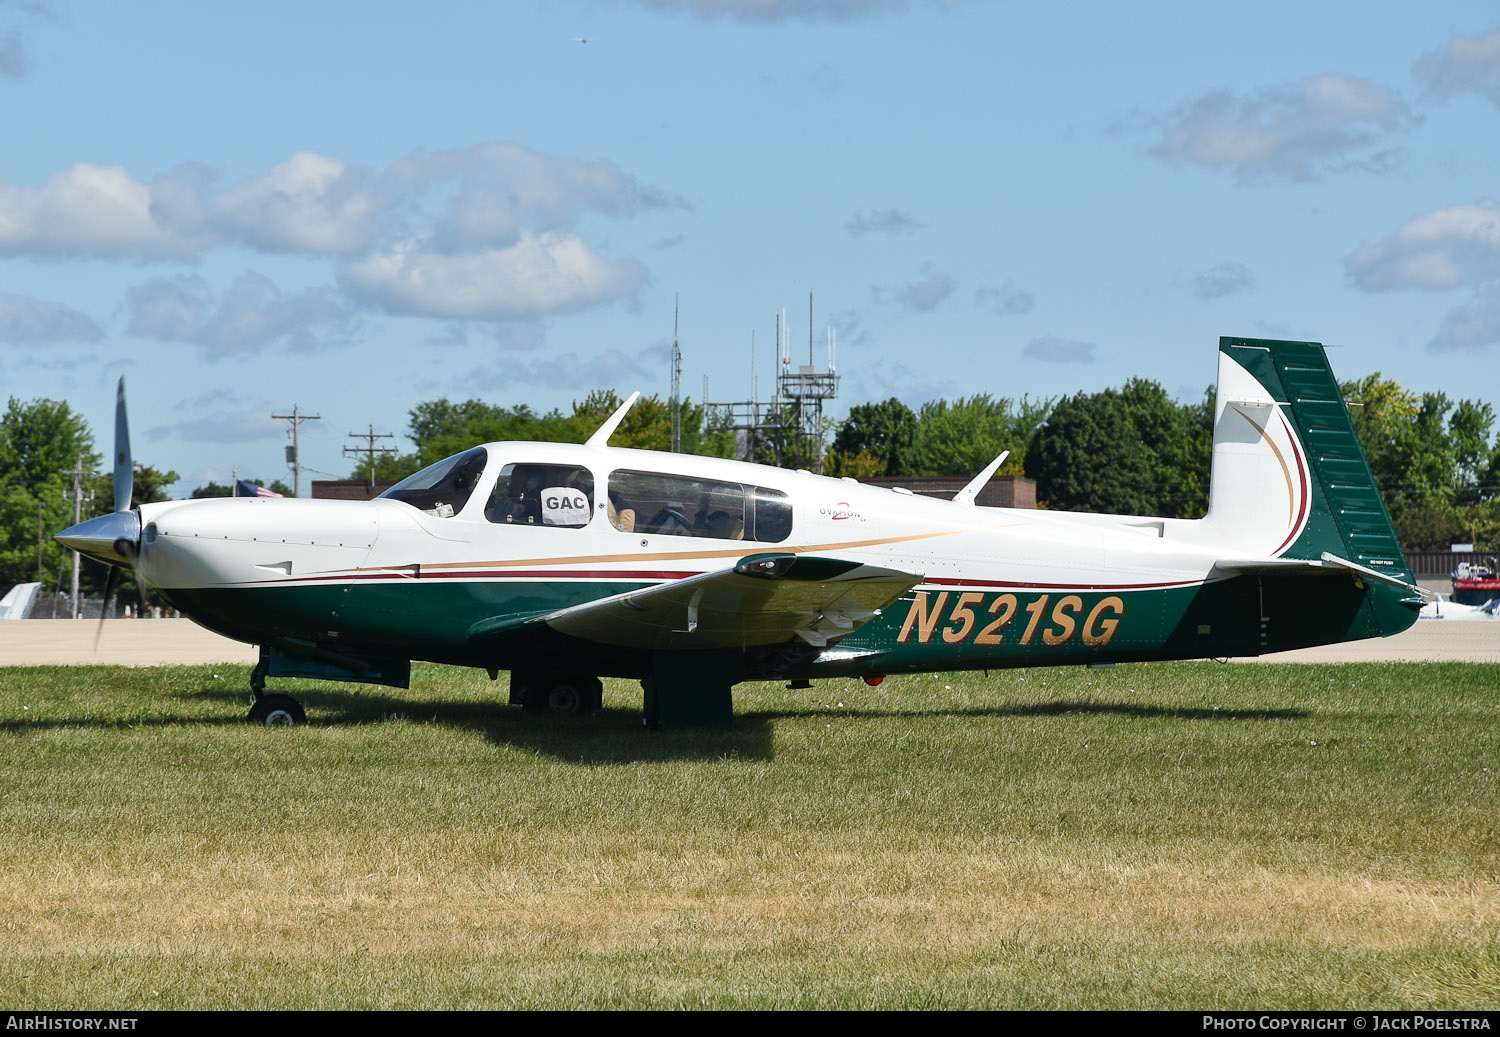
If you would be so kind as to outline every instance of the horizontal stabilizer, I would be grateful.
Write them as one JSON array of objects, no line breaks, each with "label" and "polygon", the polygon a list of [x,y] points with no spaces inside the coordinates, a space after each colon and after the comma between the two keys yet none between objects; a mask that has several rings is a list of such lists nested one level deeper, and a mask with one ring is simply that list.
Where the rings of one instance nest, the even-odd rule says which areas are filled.
[{"label": "horizontal stabilizer", "polygon": [[736,649],[777,645],[798,638],[819,648],[847,636],[921,581],[922,576],[845,560],[781,554],[761,554],[745,557],[735,567],[609,597],[532,619],[573,637],[618,647],[658,650]]},{"label": "horizontal stabilizer", "polygon": [[1277,558],[1217,560],[1214,565],[1214,575],[1223,576],[1246,575],[1312,576],[1344,575],[1365,577],[1421,595],[1428,593],[1416,586],[1396,577],[1336,556],[1324,551],[1317,560]]}]

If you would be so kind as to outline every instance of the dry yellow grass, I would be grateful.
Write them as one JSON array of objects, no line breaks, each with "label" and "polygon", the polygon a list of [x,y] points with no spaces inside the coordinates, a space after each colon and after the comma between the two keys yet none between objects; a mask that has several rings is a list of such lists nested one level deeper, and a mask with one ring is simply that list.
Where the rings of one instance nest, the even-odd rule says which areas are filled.
[{"label": "dry yellow grass", "polygon": [[1288,874],[1250,866],[1215,867],[1204,860],[1105,861],[1089,846],[1029,847],[1004,855],[934,850],[868,859],[810,848],[768,856],[760,846],[728,847],[711,859],[650,855],[592,859],[562,847],[499,863],[468,851],[407,857],[402,846],[370,846],[380,865],[343,847],[303,845],[275,859],[254,851],[218,861],[147,853],[132,861],[15,861],[7,853],[0,895],[0,927],[7,953],[22,955],[200,952],[294,956],[412,953],[509,953],[541,945],[585,954],[657,948],[715,951],[749,950],[780,941],[858,951],[977,950],[1014,938],[1062,944],[1128,935],[1181,943],[1304,942],[1312,946],[1408,951],[1437,941],[1485,949],[1500,930],[1500,886],[1480,880],[1372,880],[1361,874]]},{"label": "dry yellow grass", "polygon": [[892,682],[876,694],[747,688],[735,733],[642,732],[620,684],[601,717],[572,724],[519,716],[471,676],[431,668],[409,696],[314,690],[306,696],[315,727],[276,733],[239,726],[240,705],[208,671],[0,671],[0,999],[12,1006],[502,1007],[591,1006],[1500,1007],[1500,877],[1491,668],[1182,668]]}]

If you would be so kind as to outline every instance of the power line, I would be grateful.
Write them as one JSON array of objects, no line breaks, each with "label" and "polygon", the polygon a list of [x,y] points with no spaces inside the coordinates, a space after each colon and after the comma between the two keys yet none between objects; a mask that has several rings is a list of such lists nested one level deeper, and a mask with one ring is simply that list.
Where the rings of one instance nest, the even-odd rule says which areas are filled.
[{"label": "power line", "polygon": [[378,454],[396,454],[397,450],[393,447],[376,447],[374,441],[378,438],[394,438],[394,434],[378,434],[373,432],[373,424],[369,424],[367,433],[352,432],[348,434],[351,438],[360,438],[368,440],[368,446],[363,447],[355,446],[345,446],[342,453],[346,456],[352,455],[356,457],[362,454],[369,454],[369,470],[368,489],[373,497],[375,486],[375,463]]}]

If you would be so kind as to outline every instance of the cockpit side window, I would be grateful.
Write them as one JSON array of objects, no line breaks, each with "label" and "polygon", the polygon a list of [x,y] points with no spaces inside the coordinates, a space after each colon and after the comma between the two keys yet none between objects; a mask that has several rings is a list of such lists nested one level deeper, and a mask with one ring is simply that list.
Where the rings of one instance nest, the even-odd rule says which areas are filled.
[{"label": "cockpit side window", "polygon": [[525,463],[510,463],[502,468],[484,511],[486,519],[497,524],[547,526],[565,528],[581,528],[589,523],[593,510],[593,476],[587,469],[575,466]]},{"label": "cockpit side window", "polygon": [[452,456],[427,467],[403,480],[380,495],[383,498],[398,500],[439,517],[450,517],[463,509],[483,473],[487,459],[487,452],[484,447],[476,447],[468,451]]},{"label": "cockpit side window", "polygon": [[608,508],[611,525],[620,531],[760,542],[781,542],[791,533],[791,508],[783,492],[762,487],[659,473],[619,470],[609,477]]}]

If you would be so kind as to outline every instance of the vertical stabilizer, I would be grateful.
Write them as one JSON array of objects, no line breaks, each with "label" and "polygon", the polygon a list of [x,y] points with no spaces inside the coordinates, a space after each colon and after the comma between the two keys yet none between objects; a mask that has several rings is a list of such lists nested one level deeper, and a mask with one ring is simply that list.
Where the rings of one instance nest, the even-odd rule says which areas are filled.
[{"label": "vertical stabilizer", "polygon": [[1325,552],[1410,583],[1412,577],[1321,343],[1232,338],[1221,338],[1208,522],[1230,544],[1250,554],[1291,559],[1320,559]]}]

